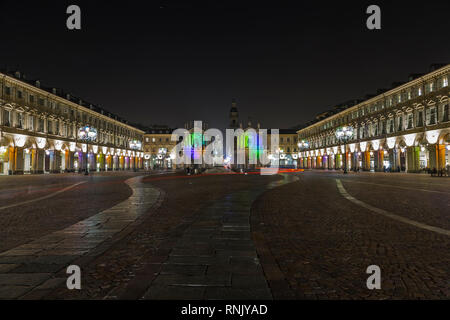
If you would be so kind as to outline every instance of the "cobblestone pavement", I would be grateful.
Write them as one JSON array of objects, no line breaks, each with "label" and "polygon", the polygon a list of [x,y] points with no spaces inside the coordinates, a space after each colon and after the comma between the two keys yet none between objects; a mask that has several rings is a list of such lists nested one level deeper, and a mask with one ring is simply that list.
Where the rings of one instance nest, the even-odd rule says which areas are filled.
[{"label": "cobblestone pavement", "polygon": [[[330,172],[306,172],[300,175],[300,181],[265,193],[252,206],[252,230],[265,275],[275,299],[449,299],[450,269],[450,240],[448,236],[425,230],[388,218],[349,201],[340,194],[335,181],[339,178],[349,194],[359,200],[396,215],[449,230],[450,180],[419,175],[387,174],[352,174],[346,175]],[[378,265],[381,269],[381,290],[368,290],[366,286],[366,268],[370,265]]]},{"label": "cobblestone pavement", "polygon": [[[4,209],[0,209],[0,252],[10,249],[48,234],[65,228],[81,220],[89,217],[101,211],[111,207],[127,199],[131,194],[131,189],[123,182],[128,178],[136,175],[136,173],[119,171],[121,172],[96,173],[85,176],[81,174],[56,174],[12,176],[0,176],[0,188],[1,206],[17,204],[17,206]],[[22,203],[52,194],[81,182],[82,183],[67,191],[46,199],[29,203]]]},{"label": "cobblestone pavement", "polygon": [[[268,176],[221,175],[204,177],[167,177],[160,179],[148,179],[150,184],[164,191],[165,197],[159,208],[154,207],[143,222],[133,232],[92,261],[82,266],[84,290],[68,292],[66,288],[60,288],[47,295],[45,299],[140,299],[144,297],[148,299],[161,299],[228,298],[232,294],[238,297],[248,297],[250,293],[257,294],[261,297],[268,297],[270,293],[264,285],[265,281],[262,277],[250,236],[249,225],[249,211],[252,201],[258,192],[262,192],[267,184],[283,179],[279,176]],[[248,280],[258,282],[260,287],[256,291],[244,285],[244,275],[253,274]]]},{"label": "cobblestone pavement", "polygon": [[[28,299],[413,299],[450,298],[449,283],[450,241],[445,232],[449,231],[450,179],[434,178],[423,175],[353,173],[346,175],[330,171],[308,171],[303,173],[272,176],[242,175],[180,176],[174,174],[144,177],[140,184],[134,184],[137,178],[131,179],[134,196],[97,214],[84,217],[23,245],[0,254],[0,297]],[[67,290],[65,268],[69,263],[80,265],[82,272],[82,290]],[[366,268],[374,264],[381,267],[382,290],[368,290]],[[389,214],[423,225],[440,228],[443,234],[391,218]],[[345,192],[356,201],[351,201],[339,190],[337,180],[341,182]]]},{"label": "cobblestone pavement", "polygon": [[63,229],[44,236],[36,240],[1,253],[0,258],[0,298],[4,299],[21,298],[38,298],[53,288],[65,283],[67,277],[55,277],[54,274],[61,270],[65,270],[69,264],[77,264],[81,261],[85,261],[97,255],[109,247],[114,237],[121,233],[126,232],[126,228],[135,222],[140,216],[148,211],[151,206],[155,204],[160,195],[159,190],[148,185],[144,185],[140,181],[143,177],[134,177],[125,181],[132,190],[132,195],[127,199],[112,207]]}]

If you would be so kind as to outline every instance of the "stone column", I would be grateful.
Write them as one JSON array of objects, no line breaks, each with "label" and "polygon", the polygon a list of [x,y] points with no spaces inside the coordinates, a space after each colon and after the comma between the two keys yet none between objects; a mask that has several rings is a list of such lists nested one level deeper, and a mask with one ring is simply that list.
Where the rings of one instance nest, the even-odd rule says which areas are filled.
[{"label": "stone column", "polygon": [[389,156],[389,161],[390,169],[392,172],[395,171],[396,168],[395,163],[395,158],[394,149],[389,149],[388,154],[389,152],[388,158]]},{"label": "stone column", "polygon": [[15,165],[14,174],[23,174],[24,172],[24,163],[23,148],[16,147],[15,150],[14,154],[15,158]]},{"label": "stone column", "polygon": [[378,167],[378,171],[382,172],[383,170],[384,172],[384,150],[379,150],[375,153],[377,154]]},{"label": "stone column", "polygon": [[437,145],[435,144],[428,146],[429,158],[429,166],[432,171],[434,169],[439,170],[438,158],[438,154]]},{"label": "stone column", "polygon": [[[407,156],[406,154],[407,160],[407,172],[417,172],[419,171],[420,163],[419,158],[420,160],[420,149],[421,148],[412,146],[413,147],[407,147]],[[433,163],[431,160],[430,163],[430,168],[433,168]],[[430,161],[432,157],[431,155],[432,151],[430,149]]]},{"label": "stone column", "polygon": [[437,146],[438,164],[438,168],[441,169],[445,169],[446,167],[446,145],[442,144],[438,144]]}]

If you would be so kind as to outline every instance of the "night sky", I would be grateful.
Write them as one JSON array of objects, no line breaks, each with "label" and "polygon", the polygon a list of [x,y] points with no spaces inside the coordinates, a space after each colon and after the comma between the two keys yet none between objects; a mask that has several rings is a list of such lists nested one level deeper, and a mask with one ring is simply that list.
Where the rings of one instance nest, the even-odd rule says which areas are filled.
[{"label": "night sky", "polygon": [[[121,2],[99,1],[18,1],[0,1],[0,67],[20,70],[31,78],[39,78],[44,85],[58,87],[134,122],[145,124],[166,124],[172,127],[182,126],[186,120],[207,120],[211,127],[224,128],[228,123],[228,115],[232,98],[236,98],[241,117],[245,122],[249,116],[260,121],[264,128],[288,128],[309,121],[318,113],[329,109],[341,102],[362,97],[396,81],[405,81],[410,73],[426,73],[431,63],[450,63],[450,8],[449,1],[389,1],[335,1],[333,5],[320,1],[299,1],[295,8],[276,0],[270,3],[235,1],[129,1]],[[66,27],[66,7],[71,4],[80,5],[82,12],[82,31],[69,31]],[[377,3],[382,9],[382,30],[371,31],[366,28],[366,7]]]}]

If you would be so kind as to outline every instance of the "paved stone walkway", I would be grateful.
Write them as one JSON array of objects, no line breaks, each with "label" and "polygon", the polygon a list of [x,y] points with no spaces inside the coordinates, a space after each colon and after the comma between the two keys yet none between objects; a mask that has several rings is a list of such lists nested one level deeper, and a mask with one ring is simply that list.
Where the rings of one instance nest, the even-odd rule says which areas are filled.
[{"label": "paved stone walkway", "polygon": [[[264,275],[252,238],[250,227],[250,209],[254,200],[264,191],[297,180],[296,176],[286,175],[283,180],[276,181],[268,185],[256,186],[248,190],[233,193],[205,208],[201,209],[196,218],[188,228],[176,242],[174,248],[158,261],[149,264],[146,277],[141,275],[139,286],[145,287],[143,299],[272,299],[272,295]],[[128,287],[126,291],[134,289]]]},{"label": "paved stone walkway", "polygon": [[55,274],[66,268],[71,264],[75,264],[81,259],[88,259],[95,256],[108,248],[113,238],[130,226],[151,207],[156,203],[160,195],[160,191],[150,185],[141,183],[141,177],[135,177],[124,181],[129,185],[133,192],[132,196],[115,206],[90,217],[59,231],[52,233],[26,244],[17,247],[0,254],[0,299],[33,298],[39,297],[37,293],[60,286],[67,278],[55,278]]}]

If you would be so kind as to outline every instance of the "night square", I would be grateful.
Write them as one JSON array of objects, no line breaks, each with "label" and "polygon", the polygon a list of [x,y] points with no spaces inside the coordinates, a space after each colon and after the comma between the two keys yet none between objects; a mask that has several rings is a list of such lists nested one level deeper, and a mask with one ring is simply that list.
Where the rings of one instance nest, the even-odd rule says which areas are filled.
[{"label": "night square", "polygon": [[449,3],[445,1],[410,2],[301,2],[297,4],[230,1],[159,1],[147,2],[52,1],[0,3],[0,206],[0,300],[106,300],[112,304],[122,300],[175,303],[171,309],[180,319],[191,316],[202,318],[279,318],[273,306],[284,301],[403,300],[448,300],[450,296],[450,80]]}]

